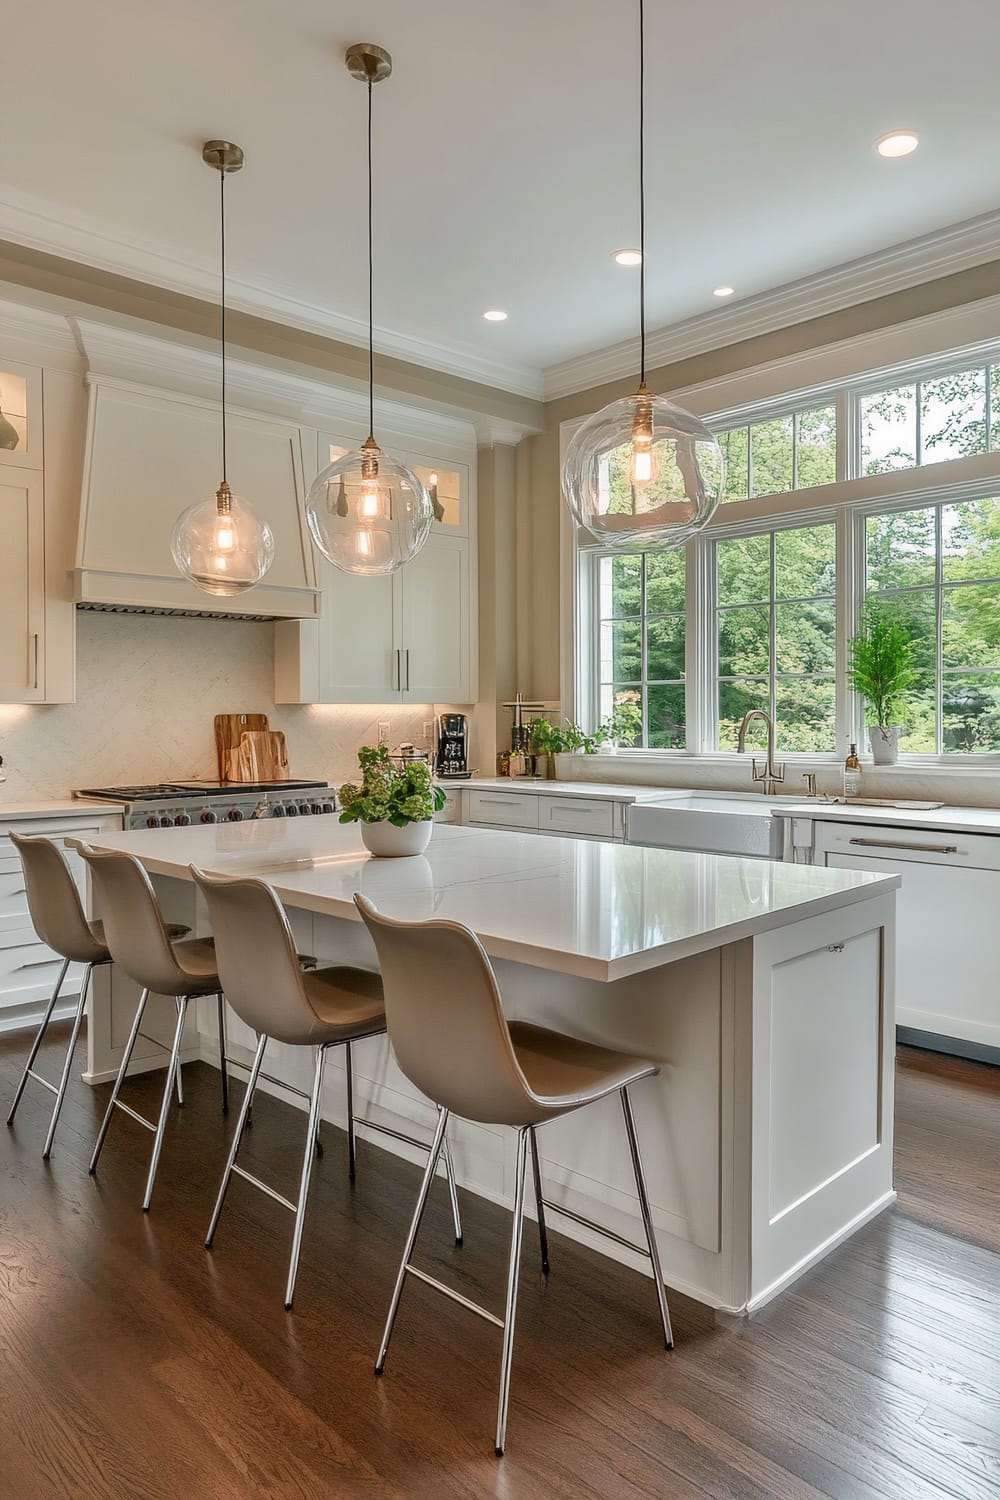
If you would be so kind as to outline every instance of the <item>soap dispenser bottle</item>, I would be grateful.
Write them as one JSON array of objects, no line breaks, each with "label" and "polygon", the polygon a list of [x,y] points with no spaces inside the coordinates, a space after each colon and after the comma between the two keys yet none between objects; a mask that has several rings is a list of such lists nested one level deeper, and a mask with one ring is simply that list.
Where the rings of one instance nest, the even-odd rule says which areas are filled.
[{"label": "soap dispenser bottle", "polygon": [[857,752],[856,744],[852,742],[845,762],[843,774],[843,793],[845,798],[855,798],[859,796],[861,788],[861,774],[860,763]]}]

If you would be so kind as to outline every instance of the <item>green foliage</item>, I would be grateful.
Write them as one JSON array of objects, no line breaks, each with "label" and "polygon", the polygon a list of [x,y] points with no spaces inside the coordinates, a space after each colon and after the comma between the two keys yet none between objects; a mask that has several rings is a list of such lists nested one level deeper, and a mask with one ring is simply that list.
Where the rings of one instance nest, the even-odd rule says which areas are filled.
[{"label": "green foliage", "polygon": [[367,823],[386,821],[397,827],[428,820],[445,806],[446,797],[442,788],[433,785],[431,769],[427,762],[413,760],[399,769],[394,765],[386,745],[362,746],[357,753],[362,776],[361,785],[346,783],[338,790],[343,809],[339,821],[344,824],[359,821]]},{"label": "green foliage", "polygon": [[642,712],[634,697],[622,695],[616,701],[611,716],[597,728],[595,738],[598,744],[607,743],[629,746],[633,745],[641,735],[642,721]]},{"label": "green foliage", "polygon": [[918,676],[912,665],[913,653],[909,631],[893,610],[871,598],[865,606],[859,631],[849,642],[849,681],[853,690],[864,695],[868,707],[869,723],[886,728],[898,724],[904,711],[907,692],[918,682]]}]

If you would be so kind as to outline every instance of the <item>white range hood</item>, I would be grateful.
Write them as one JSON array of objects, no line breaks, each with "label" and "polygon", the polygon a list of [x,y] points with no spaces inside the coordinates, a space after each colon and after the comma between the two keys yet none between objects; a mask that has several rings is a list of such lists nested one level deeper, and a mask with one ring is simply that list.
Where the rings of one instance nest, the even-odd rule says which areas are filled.
[{"label": "white range hood", "polygon": [[240,596],[218,599],[197,589],[177,572],[170,551],[170,535],[177,516],[186,507],[214,493],[220,475],[221,447],[217,355],[118,327],[78,321],[75,330],[88,362],[89,407],[74,584],[77,603],[87,606],[289,619],[317,618],[320,608],[313,553],[304,518],[304,447],[312,470],[316,435],[288,413],[289,401],[273,401],[279,412],[238,404],[248,396],[267,401],[272,391],[291,385],[279,374],[233,363],[230,384],[237,397],[228,414],[230,482],[269,523],[275,538],[275,561],[264,582]]}]

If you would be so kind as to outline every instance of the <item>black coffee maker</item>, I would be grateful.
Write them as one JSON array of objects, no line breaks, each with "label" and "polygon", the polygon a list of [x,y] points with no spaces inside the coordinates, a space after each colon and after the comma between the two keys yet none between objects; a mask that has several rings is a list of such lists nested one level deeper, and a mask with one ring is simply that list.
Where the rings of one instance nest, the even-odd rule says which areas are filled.
[{"label": "black coffee maker", "polygon": [[469,779],[472,773],[468,766],[468,722],[466,716],[460,713],[444,713],[439,716],[436,767],[438,777],[443,780],[454,779]]}]

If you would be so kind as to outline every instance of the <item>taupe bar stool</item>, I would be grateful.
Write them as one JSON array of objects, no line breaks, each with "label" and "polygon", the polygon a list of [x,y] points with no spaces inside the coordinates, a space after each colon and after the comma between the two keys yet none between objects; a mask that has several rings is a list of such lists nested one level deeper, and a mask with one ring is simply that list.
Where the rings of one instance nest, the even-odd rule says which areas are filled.
[{"label": "taupe bar stool", "polygon": [[[503,1330],[503,1339],[495,1451],[501,1457],[505,1445],[523,1217],[523,1203],[529,1140],[537,1184],[539,1177],[535,1127],[616,1092],[620,1093],[647,1247],[628,1246],[650,1258],[665,1346],[673,1348],[672,1331],[628,1089],[633,1083],[659,1073],[656,1064],[530,1024],[506,1021],[494,969],[475,933],[450,921],[402,922],[385,917],[361,894],[354,899],[374,939],[382,971],[389,1036],[400,1068],[442,1111],[406,1242],[374,1371],[381,1375],[408,1272]],[[451,1112],[475,1122],[508,1125],[518,1131],[512,1234],[503,1320],[413,1266],[411,1259],[444,1131]],[[538,1191],[544,1269],[547,1261],[540,1187]],[[609,1234],[602,1226],[572,1215],[599,1233]]]},{"label": "taupe bar stool", "polygon": [[[259,879],[212,877],[192,866],[192,875],[205,896],[216,943],[219,971],[229,1004],[259,1038],[243,1102],[205,1243],[211,1249],[232,1173],[242,1177],[294,1214],[293,1240],[285,1296],[286,1310],[292,1306],[312,1172],[313,1145],[319,1126],[324,1068],[328,1050],[341,1044],[345,1048],[350,1180],[355,1178],[355,1125],[364,1126],[426,1150],[426,1143],[370,1121],[355,1120],[353,1107],[352,1042],[386,1032],[381,980],[377,972],[340,964],[305,973],[300,968],[287,915],[272,888]],[[289,1045],[316,1048],[306,1141],[297,1202],[292,1202],[235,1163],[243,1131],[260,1077],[288,1090],[291,1086],[261,1071],[267,1045],[272,1039]],[[452,1163],[443,1132],[436,1137],[435,1164],[442,1153],[449,1187],[457,1244],[462,1244],[462,1229]]]},{"label": "taupe bar stool", "polygon": [[[87,1000],[93,968],[112,962],[101,921],[87,920],[77,886],[62,850],[45,835],[19,835],[11,832],[10,838],[21,856],[29,914],[40,939],[64,959],[43,1018],[32,1045],[7,1118],[7,1125],[12,1125],[29,1077],[56,1095],[43,1150],[43,1159],[49,1158],[67,1086]],[[85,965],[71,1034],[58,1087],[33,1070],[35,1061],[52,1016],[71,961]],[[177,926],[170,929],[171,935],[178,938],[189,931],[188,927]]]},{"label": "taupe bar stool", "polygon": [[[106,1112],[95,1145],[89,1168],[91,1175],[95,1172],[116,1107],[154,1133],[155,1139],[142,1205],[144,1212],[149,1210],[159,1163],[173,1089],[178,1084],[178,1103],[183,1103],[180,1081],[180,1054],[189,1001],[208,995],[217,996],[223,1112],[228,1111],[228,1077],[225,1044],[224,1002],[211,939],[174,939],[164,921],[147,872],[135,857],[123,852],[98,850],[81,843],[78,849],[90,868],[112,960],[141,987],[138,1005]],[[160,1112],[156,1125],[123,1102],[119,1097],[138,1035],[150,992],[175,997],[177,1018]]]}]

